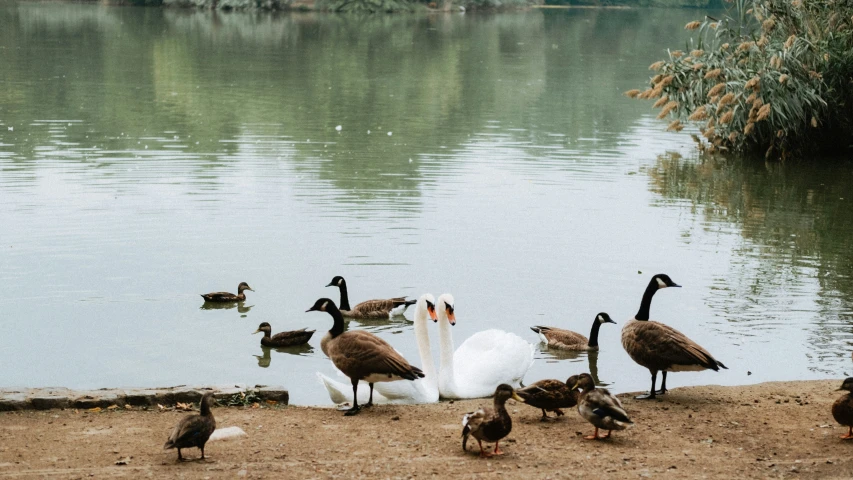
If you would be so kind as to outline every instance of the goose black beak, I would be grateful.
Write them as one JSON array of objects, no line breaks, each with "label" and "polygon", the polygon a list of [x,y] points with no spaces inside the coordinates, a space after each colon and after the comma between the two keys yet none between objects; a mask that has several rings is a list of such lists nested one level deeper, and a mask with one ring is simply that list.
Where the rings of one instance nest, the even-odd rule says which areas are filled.
[{"label": "goose black beak", "polygon": [[683,286],[676,284],[674,284],[669,286],[674,287],[680,288]]},{"label": "goose black beak", "polygon": [[306,313],[309,312],[317,310],[313,307],[312,307],[305,311]]},{"label": "goose black beak", "polygon": [[335,286],[333,282],[332,282],[327,285],[326,286],[326,287]]},{"label": "goose black beak", "polygon": [[609,323],[616,324],[618,323],[612,320],[613,319],[609,319],[604,323]]}]

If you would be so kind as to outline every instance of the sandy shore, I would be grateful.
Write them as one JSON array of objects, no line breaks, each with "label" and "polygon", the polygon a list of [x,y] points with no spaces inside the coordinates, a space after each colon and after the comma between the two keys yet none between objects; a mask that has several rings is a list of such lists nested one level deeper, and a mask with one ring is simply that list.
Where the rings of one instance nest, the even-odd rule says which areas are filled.
[{"label": "sandy shore", "polygon": [[[503,447],[507,455],[484,460],[461,450],[460,417],[488,400],[470,400],[418,406],[377,406],[354,417],[344,417],[336,410],[305,407],[252,408],[246,407],[216,408],[214,414],[220,427],[239,426],[249,434],[245,438],[208,443],[206,461],[176,462],[176,452],[160,450],[171,428],[186,412],[112,409],[95,412],[68,410],[7,412],[0,415],[0,477],[40,477],[85,478],[96,476],[210,478],[322,478],[340,476],[350,478],[377,478],[444,477],[561,478],[592,475],[615,478],[657,477],[724,478],[754,477],[853,478],[853,442],[837,438],[847,430],[833,422],[829,406],[839,395],[840,380],[773,383],[739,387],[682,387],[655,401],[636,401],[625,395],[622,400],[637,426],[606,441],[586,441],[580,437],[593,429],[573,411],[558,420],[542,423],[539,410],[509,401],[515,427]],[[198,449],[184,451],[189,458],[198,458]]]}]

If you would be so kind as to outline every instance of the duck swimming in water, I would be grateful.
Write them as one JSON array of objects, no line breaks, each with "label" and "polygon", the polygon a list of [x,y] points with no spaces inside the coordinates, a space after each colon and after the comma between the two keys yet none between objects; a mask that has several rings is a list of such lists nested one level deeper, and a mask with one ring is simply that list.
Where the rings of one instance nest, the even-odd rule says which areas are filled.
[{"label": "duck swimming in water", "polygon": [[241,282],[238,286],[238,294],[234,294],[229,292],[214,292],[200,295],[204,298],[205,302],[238,302],[246,300],[245,290],[254,291],[246,282]]}]

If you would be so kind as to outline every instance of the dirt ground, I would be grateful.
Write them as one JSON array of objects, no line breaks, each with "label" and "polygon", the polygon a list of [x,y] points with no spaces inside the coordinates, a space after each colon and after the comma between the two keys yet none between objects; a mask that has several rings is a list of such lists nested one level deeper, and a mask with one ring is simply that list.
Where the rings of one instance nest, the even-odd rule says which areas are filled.
[{"label": "dirt ground", "polygon": [[[186,412],[173,411],[105,410],[98,412],[67,410],[12,412],[0,414],[0,477],[50,477],[69,478],[110,477],[205,478],[387,478],[436,477],[561,478],[593,475],[614,478],[658,477],[681,478],[737,478],[750,477],[853,478],[853,442],[837,438],[847,430],[833,422],[829,406],[839,395],[840,380],[772,383],[740,387],[681,387],[654,401],[638,401],[625,394],[623,401],[636,426],[605,441],[582,440],[593,428],[572,410],[558,420],[540,422],[540,411],[511,400],[507,403],[514,422],[513,430],[502,447],[507,454],[489,459],[478,459],[470,442],[468,454],[461,449],[461,416],[489,400],[472,400],[415,406],[376,406],[350,418],[332,409],[301,407],[256,408],[246,407],[214,408],[218,427],[240,426],[248,437],[207,443],[207,460],[177,463],[175,450],[161,450],[171,428]],[[184,450],[185,457],[198,459],[198,449]]]}]

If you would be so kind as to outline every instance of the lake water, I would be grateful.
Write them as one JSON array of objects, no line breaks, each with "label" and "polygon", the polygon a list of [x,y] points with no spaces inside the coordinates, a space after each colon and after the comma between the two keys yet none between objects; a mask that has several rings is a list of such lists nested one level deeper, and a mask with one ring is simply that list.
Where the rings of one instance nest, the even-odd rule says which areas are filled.
[{"label": "lake water", "polygon": [[[853,335],[853,166],[842,161],[815,158],[786,164],[699,158],[688,132],[667,133],[649,103],[625,98],[621,92],[645,85],[648,65],[688,39],[682,25],[703,13],[695,10],[535,10],[527,13],[430,16],[251,15],[69,4],[0,4],[0,280],[5,288],[0,303],[0,386],[116,387],[238,382],[288,386],[296,404],[330,404],[314,372],[334,373],[318,345],[331,323],[329,315],[304,312],[321,296],[338,299],[337,290],[323,287],[337,274],[348,278],[351,300],[451,291],[456,299],[456,345],[476,331],[497,326],[537,342],[529,325],[546,324],[587,332],[597,311],[607,311],[620,325],[602,327],[600,354],[566,355],[541,347],[527,381],[595,370],[600,381],[618,391],[648,389],[649,375],[622,351],[618,329],[636,310],[650,275],[664,271],[685,288],[658,292],[651,316],[681,329],[729,366],[730,371],[672,374],[669,386],[840,377],[850,372]],[[265,320],[277,331],[308,327],[318,330],[309,347],[292,351],[263,350],[252,332]],[[376,332],[418,364],[411,322],[350,322],[348,326]],[[257,290],[237,308],[203,309],[200,293],[234,289],[241,280]]]}]

